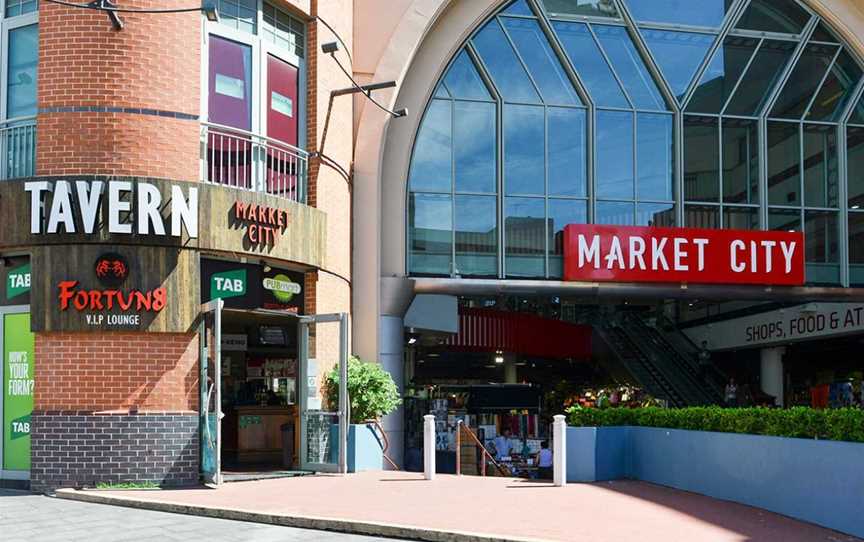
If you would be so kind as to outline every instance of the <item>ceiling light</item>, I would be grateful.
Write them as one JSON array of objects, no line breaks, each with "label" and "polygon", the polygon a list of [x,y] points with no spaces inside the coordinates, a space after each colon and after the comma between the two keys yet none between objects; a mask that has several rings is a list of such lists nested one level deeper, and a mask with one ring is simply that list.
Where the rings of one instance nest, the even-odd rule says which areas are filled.
[{"label": "ceiling light", "polygon": [[504,359],[503,355],[499,355],[501,354],[495,356],[494,360],[496,364],[502,364],[504,363]]},{"label": "ceiling light", "polygon": [[411,345],[415,344],[417,342],[417,338],[412,336],[408,340],[408,344]]}]

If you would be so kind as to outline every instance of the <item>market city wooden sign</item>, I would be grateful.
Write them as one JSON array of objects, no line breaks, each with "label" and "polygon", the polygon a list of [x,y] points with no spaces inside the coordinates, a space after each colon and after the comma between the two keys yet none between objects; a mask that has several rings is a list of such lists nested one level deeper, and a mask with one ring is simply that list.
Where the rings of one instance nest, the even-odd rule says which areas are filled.
[{"label": "market city wooden sign", "polygon": [[243,202],[238,200],[234,203],[233,210],[235,220],[245,225],[247,242],[256,245],[275,246],[280,238],[286,230],[290,221],[290,214],[288,210],[261,204]]},{"label": "market city wooden sign", "polygon": [[572,224],[565,227],[564,276],[566,281],[687,283],[699,284],[803,285],[805,278],[804,235],[798,232],[639,227]]}]

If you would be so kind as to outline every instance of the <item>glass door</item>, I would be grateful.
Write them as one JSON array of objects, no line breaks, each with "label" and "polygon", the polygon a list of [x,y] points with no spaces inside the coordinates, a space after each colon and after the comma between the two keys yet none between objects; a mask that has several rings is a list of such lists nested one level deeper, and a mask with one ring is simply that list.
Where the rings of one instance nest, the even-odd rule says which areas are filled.
[{"label": "glass door", "polygon": [[205,483],[221,484],[222,480],[221,469],[221,420],[224,415],[221,410],[221,321],[224,302],[221,298],[202,305],[202,317],[199,329],[199,427],[200,449],[200,468],[202,477]]},{"label": "glass door", "polygon": [[299,199],[298,188],[298,176],[300,164],[293,149],[298,146],[298,117],[299,111],[298,92],[299,74],[297,66],[285,61],[271,53],[266,53],[267,85],[265,100],[266,108],[265,118],[266,122],[266,134],[268,138],[266,172],[266,189],[268,193],[282,196],[295,201]]},{"label": "glass door", "polygon": [[[301,469],[319,472],[347,473],[347,446],[348,398],[345,384],[347,380],[348,324],[347,313],[328,315],[320,315],[301,318],[299,324],[299,376]],[[332,405],[323,399],[321,387],[324,375],[320,373],[317,361],[309,357],[309,344],[310,326],[329,323],[339,323],[339,360],[340,384],[337,403]]]}]

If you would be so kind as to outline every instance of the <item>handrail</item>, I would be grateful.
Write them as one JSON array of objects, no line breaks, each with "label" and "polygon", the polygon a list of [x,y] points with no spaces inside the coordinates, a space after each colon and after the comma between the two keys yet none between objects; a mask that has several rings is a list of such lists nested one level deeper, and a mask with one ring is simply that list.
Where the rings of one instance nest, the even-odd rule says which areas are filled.
[{"label": "handrail", "polygon": [[461,476],[461,433],[463,428],[466,429],[468,434],[477,446],[481,449],[483,456],[481,463],[481,476],[486,476],[486,463],[485,458],[488,457],[501,474],[505,476],[510,474],[498,463],[492,455],[480,441],[469,427],[465,426],[463,420],[458,420],[457,424],[456,443],[456,474]]},{"label": "handrail", "polygon": [[383,441],[382,454],[385,460],[397,471],[401,470],[399,466],[386,454],[389,448],[389,440],[386,433],[378,420],[368,420],[362,423],[369,425],[374,425],[378,430],[381,434]]},{"label": "handrail", "polygon": [[29,121],[37,121],[37,115],[24,115],[26,116],[21,116],[7,119],[0,121],[0,126],[22,122]]},{"label": "handrail", "polygon": [[305,150],[278,139],[261,134],[248,131],[229,126],[208,122],[200,122],[205,129],[214,129],[222,132],[226,132],[251,138],[254,138],[283,147],[287,150],[293,151],[307,159],[309,153]]}]

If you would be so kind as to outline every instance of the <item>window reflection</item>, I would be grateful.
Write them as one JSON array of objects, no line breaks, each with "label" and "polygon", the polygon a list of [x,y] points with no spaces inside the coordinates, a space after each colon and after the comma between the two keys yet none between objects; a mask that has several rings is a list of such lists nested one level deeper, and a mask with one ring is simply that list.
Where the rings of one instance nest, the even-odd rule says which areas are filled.
[{"label": "window reflection", "polygon": [[597,195],[601,198],[613,198],[632,199],[634,195],[633,161],[634,157],[633,138],[633,114],[625,112],[599,111],[597,116]]},{"label": "window reflection", "polygon": [[800,201],[800,155],[799,124],[768,122],[768,198],[769,204],[787,205],[798,205]]},{"label": "window reflection", "polygon": [[723,229],[759,230],[759,209],[752,207],[745,207],[723,206]]},{"label": "window reflection", "polygon": [[676,25],[718,28],[722,23],[725,16],[732,4],[732,0],[705,0],[701,1],[685,0],[626,0],[634,19],[638,22],[649,22]]},{"label": "window reflection", "polygon": [[452,97],[457,98],[485,100],[491,100],[491,95],[477,72],[473,62],[466,51],[463,50],[454,61],[448,71],[447,75],[444,80],[444,84],[448,92]]},{"label": "window reflection", "polygon": [[497,19],[492,19],[472,40],[475,47],[490,75],[505,100],[518,102],[539,103],[539,97],[533,85],[509,43]]},{"label": "window reflection", "polygon": [[544,161],[545,153],[545,130],[544,111],[543,107],[505,104],[504,109],[504,172],[505,194],[528,194],[543,195],[545,191]]},{"label": "window reflection", "polygon": [[845,51],[841,51],[822,86],[815,98],[806,116],[806,120],[838,121],[841,114],[844,110],[858,82],[862,76],[862,71],[852,57]]},{"label": "window reflection", "polygon": [[648,29],[643,29],[642,33],[646,43],[659,65],[674,94],[681,99],[687,90],[698,68],[705,57],[715,38],[714,34],[708,34]]},{"label": "window reflection", "polygon": [[545,277],[546,232],[545,201],[541,198],[511,198],[506,198],[505,215],[505,242],[506,272],[507,276],[528,277]]},{"label": "window reflection", "polygon": [[587,224],[587,203],[583,200],[551,199],[548,201],[550,245],[549,272],[550,277],[561,278],[563,275],[564,227],[569,224]]},{"label": "window reflection", "polygon": [[815,207],[838,207],[838,178],[839,174],[836,141],[836,128],[832,126],[806,125],[803,132],[804,166],[804,205]]},{"label": "window reflection", "polygon": [[496,191],[495,105],[490,103],[462,102],[456,101],[455,105],[454,124],[455,184],[457,192],[476,192],[491,193]]},{"label": "window reflection", "polygon": [[723,201],[731,203],[758,203],[759,159],[758,122],[736,119],[724,119],[722,124],[723,154]]},{"label": "window reflection", "polygon": [[450,275],[452,266],[452,236],[453,232],[452,213],[452,203],[450,195],[428,194],[412,194],[409,203],[409,248],[410,267],[413,273]]},{"label": "window reflection", "polygon": [[717,118],[689,116],[685,117],[684,132],[684,191],[685,199],[689,201],[719,201],[719,127]]},{"label": "window reflection", "polygon": [[848,173],[848,204],[851,209],[864,209],[864,128],[858,127],[850,127],[847,132],[847,151]]},{"label": "window reflection", "polygon": [[751,58],[756,52],[760,40],[733,36],[725,38],[723,46],[718,49],[696,88],[687,110],[692,112],[711,113],[720,114],[728,99],[731,95]]},{"label": "window reflection", "polygon": [[726,110],[726,114],[748,116],[758,115],[764,107],[772,89],[776,86],[794,51],[795,42],[764,40],[750,65],[743,79],[746,83],[740,85],[732,97]]},{"label": "window reflection", "polygon": [[673,136],[673,118],[669,115],[639,113],[637,117],[637,142],[638,198],[642,200],[672,200]]},{"label": "window reflection", "polygon": [[544,7],[551,18],[558,15],[571,16],[575,15],[584,16],[607,17],[619,17],[618,11],[613,0],[580,0],[576,2],[572,0],[543,0]]},{"label": "window reflection", "polygon": [[836,46],[811,43],[807,45],[804,51],[771,112],[771,117],[780,118],[798,119],[803,117],[814,94],[818,89],[838,50]]},{"label": "window reflection", "polygon": [[587,196],[587,186],[586,155],[587,151],[585,111],[580,109],[548,108],[548,143],[549,147],[548,166],[548,183],[550,195],[579,196]]},{"label": "window reflection", "polygon": [[34,24],[8,31],[8,56],[7,111],[6,118],[10,119],[23,116],[35,115],[37,102],[36,90],[38,55],[38,25]]},{"label": "window reflection", "polygon": [[800,34],[811,17],[793,0],[752,0],[737,24],[735,28],[759,31],[795,34]]},{"label": "window reflection", "polygon": [[452,183],[451,150],[451,102],[442,100],[433,100],[426,112],[417,137],[413,155],[409,180],[411,189],[415,191],[427,191],[450,192]]},{"label": "window reflection", "polygon": [[719,206],[685,205],[685,227],[692,228],[716,229],[720,228],[720,210]]},{"label": "window reflection", "polygon": [[630,36],[624,27],[604,25],[592,25],[595,33],[604,51],[609,58],[614,70],[622,82],[626,91],[633,103],[634,107],[645,109],[666,110],[667,108],[658,88],[638,52]]},{"label": "window reflection", "polygon": [[665,203],[661,204],[637,204],[636,220],[635,224],[639,226],[660,227],[673,227],[675,223],[674,205],[670,203]]},{"label": "window reflection", "polygon": [[563,45],[571,62],[597,105],[601,106],[626,108],[630,106],[612,72],[602,55],[587,25],[582,23],[554,22],[553,26]]},{"label": "window reflection", "polygon": [[498,245],[497,236],[496,201],[495,196],[455,196],[455,233],[456,273],[462,275],[497,276],[497,249]]},{"label": "window reflection", "polygon": [[596,218],[595,222],[598,224],[621,225],[634,225],[634,204],[621,202],[598,202],[596,206]]}]

